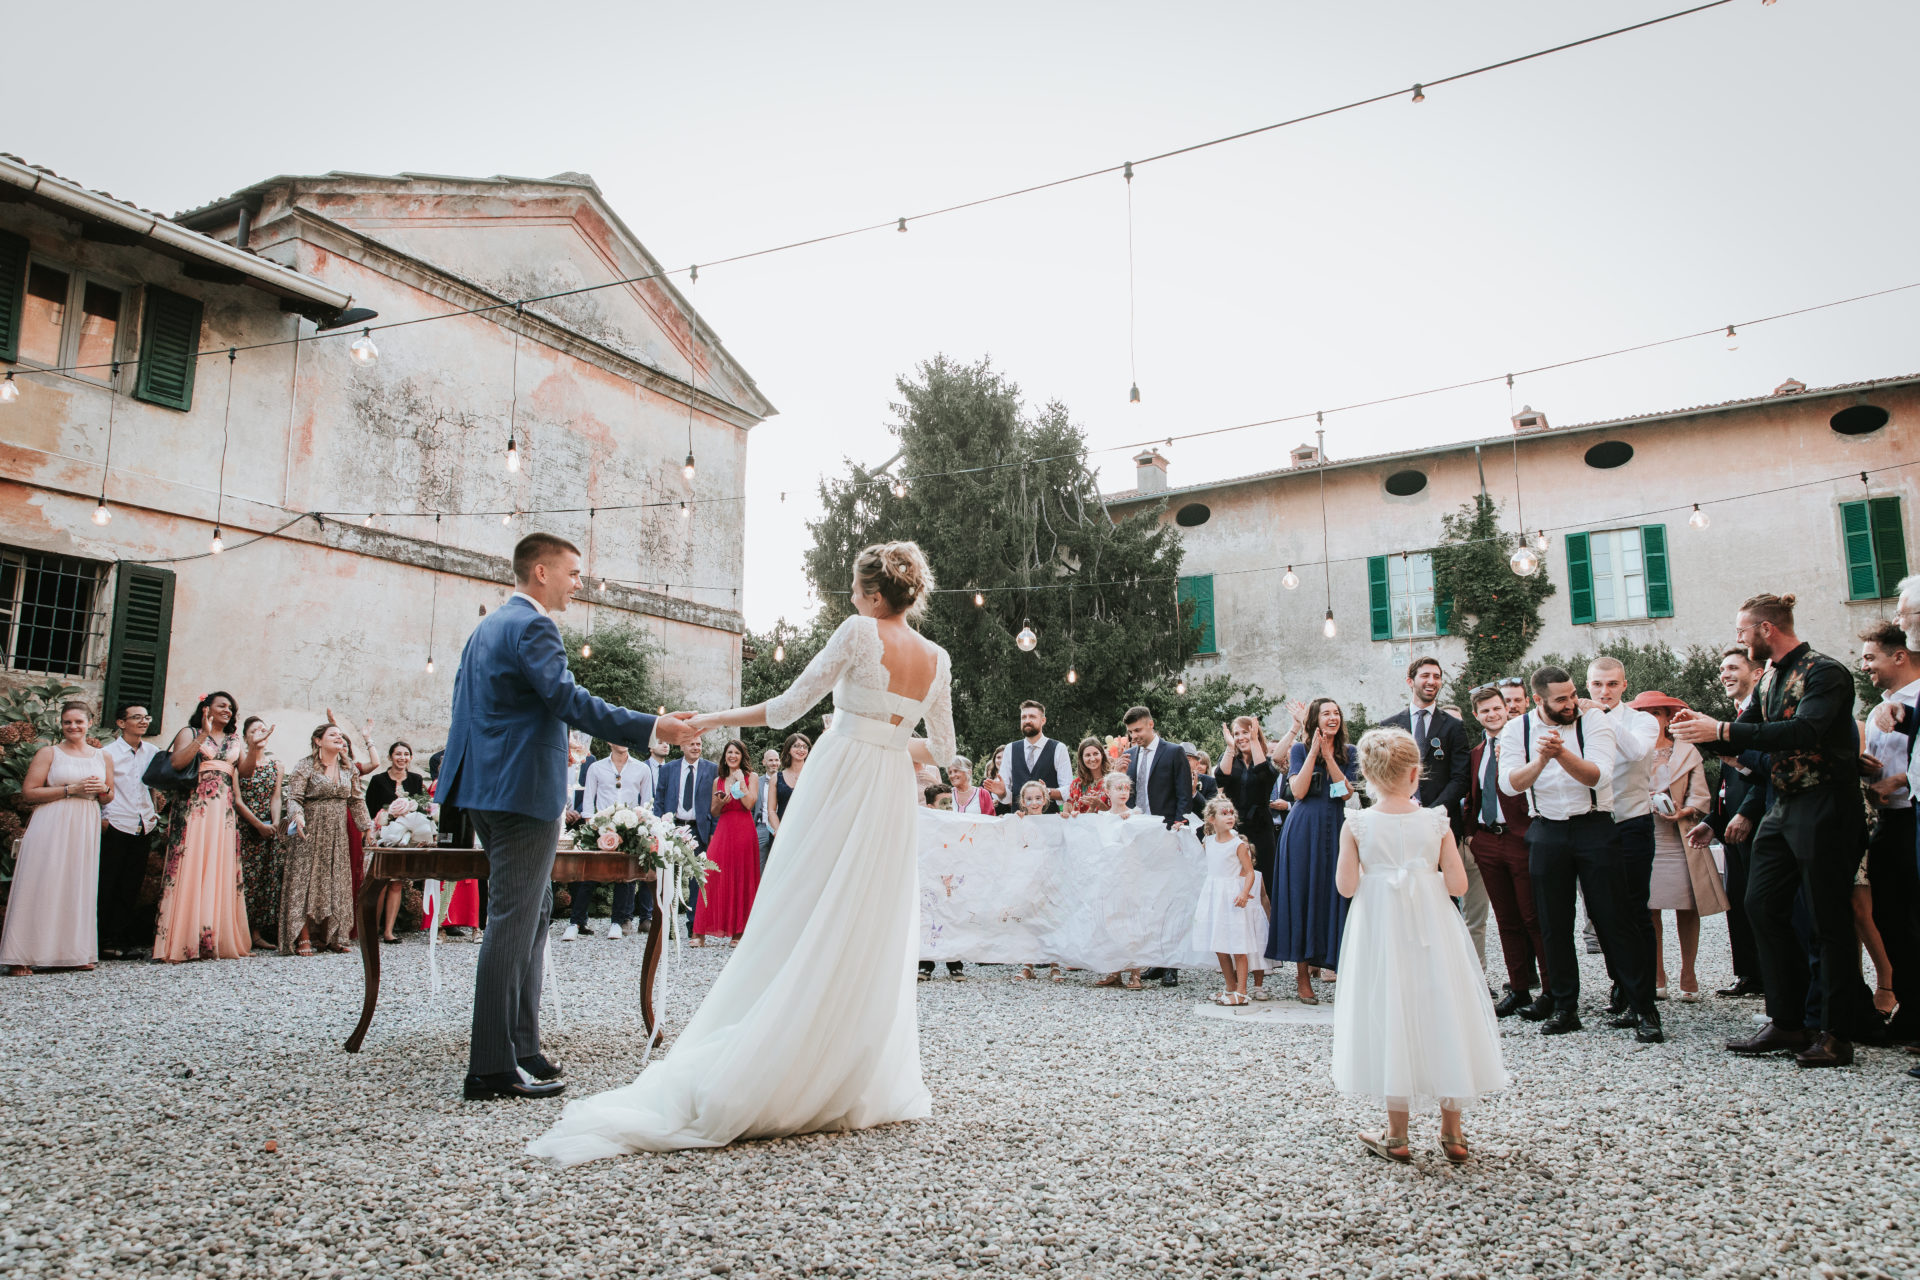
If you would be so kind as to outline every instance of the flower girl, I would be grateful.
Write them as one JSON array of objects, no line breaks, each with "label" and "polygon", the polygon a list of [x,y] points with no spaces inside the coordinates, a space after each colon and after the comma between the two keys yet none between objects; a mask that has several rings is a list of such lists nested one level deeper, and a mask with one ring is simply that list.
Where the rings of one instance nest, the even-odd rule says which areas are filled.
[{"label": "flower girl", "polygon": [[1259,876],[1252,863],[1252,846],[1233,830],[1239,818],[1231,799],[1218,794],[1206,804],[1202,815],[1207,831],[1202,843],[1206,857],[1207,878],[1196,905],[1193,924],[1188,943],[1188,950],[1215,952],[1227,985],[1226,993],[1213,998],[1217,1004],[1237,1006],[1248,1004],[1247,981],[1250,966],[1264,969],[1264,949],[1270,923],[1262,906]]},{"label": "flower girl", "polygon": [[1108,800],[1107,812],[1122,819],[1133,816],[1130,808],[1131,792],[1131,778],[1125,772],[1115,771],[1107,774],[1104,781],[1104,787]]},{"label": "flower girl", "polygon": [[1347,812],[1336,873],[1337,890],[1353,900],[1342,940],[1340,998],[1336,1004],[1332,1080],[1342,1093],[1384,1104],[1389,1122],[1385,1133],[1358,1135],[1367,1149],[1394,1162],[1409,1162],[1408,1112],[1415,1107],[1441,1112],[1440,1146],[1447,1160],[1458,1165],[1470,1157],[1459,1114],[1465,1105],[1510,1083],[1499,1049],[1495,1019],[1462,917],[1450,899],[1467,891],[1467,877],[1444,812],[1422,809],[1415,798],[1422,761],[1412,736],[1399,729],[1377,729],[1364,734],[1358,746],[1360,769],[1376,802],[1372,809]]}]

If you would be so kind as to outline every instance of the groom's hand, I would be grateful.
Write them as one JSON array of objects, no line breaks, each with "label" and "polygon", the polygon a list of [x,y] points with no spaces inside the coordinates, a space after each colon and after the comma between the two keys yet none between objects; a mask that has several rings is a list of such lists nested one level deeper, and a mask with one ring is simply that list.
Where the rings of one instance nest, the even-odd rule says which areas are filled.
[{"label": "groom's hand", "polygon": [[693,722],[693,712],[674,712],[656,719],[655,736],[657,740],[670,746],[683,747],[698,739],[699,733]]}]

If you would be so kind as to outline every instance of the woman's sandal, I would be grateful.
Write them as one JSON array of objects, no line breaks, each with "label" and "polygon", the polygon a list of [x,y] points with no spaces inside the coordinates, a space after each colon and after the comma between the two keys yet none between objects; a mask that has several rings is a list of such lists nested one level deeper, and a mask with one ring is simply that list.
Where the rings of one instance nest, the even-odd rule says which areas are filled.
[{"label": "woman's sandal", "polygon": [[1244,993],[1232,991],[1228,991],[1215,998],[1215,1002],[1222,1005],[1238,1007],[1250,1004],[1249,997]]},{"label": "woman's sandal", "polygon": [[1131,991],[1139,991],[1145,989],[1138,976],[1129,974],[1121,984],[1124,989]]},{"label": "woman's sandal", "polygon": [[33,971],[30,967],[21,965],[8,966],[7,972],[7,976],[15,978],[28,977],[32,976]]},{"label": "woman's sandal", "polygon": [[1060,967],[1056,964],[1051,967],[1050,976],[1052,982],[1059,983],[1063,983],[1067,980],[1065,973],[1061,971]]},{"label": "woman's sandal", "polygon": [[1115,972],[1108,974],[1094,982],[1092,986],[1099,988],[1109,988],[1121,986],[1122,981],[1121,973]]},{"label": "woman's sandal", "polygon": [[1296,999],[1300,1002],[1307,1005],[1317,1005],[1319,1002],[1318,996],[1309,991],[1307,994],[1301,994],[1296,991]]},{"label": "woman's sandal", "polygon": [[1450,1137],[1443,1132],[1439,1138],[1440,1149],[1447,1160],[1454,1165],[1463,1165],[1469,1160],[1471,1151],[1463,1136]]},{"label": "woman's sandal", "polygon": [[295,952],[296,956],[309,957],[314,956],[316,953],[310,941],[303,940],[297,942]]},{"label": "woman's sandal", "polygon": [[1387,1135],[1376,1135],[1363,1132],[1357,1135],[1361,1143],[1371,1152],[1392,1162],[1403,1164],[1410,1164],[1412,1160],[1408,1139],[1404,1137],[1395,1138]]},{"label": "woman's sandal", "polygon": [[1013,980],[1035,980],[1036,976],[1031,965],[1021,967],[1023,968],[1013,976]]}]

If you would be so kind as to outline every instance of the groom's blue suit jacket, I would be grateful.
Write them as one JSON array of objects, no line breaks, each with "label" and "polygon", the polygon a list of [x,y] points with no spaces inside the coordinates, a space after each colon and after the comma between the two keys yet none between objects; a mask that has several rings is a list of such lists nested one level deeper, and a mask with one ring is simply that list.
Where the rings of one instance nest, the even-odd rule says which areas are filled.
[{"label": "groom's blue suit jacket", "polygon": [[456,676],[450,726],[436,797],[441,804],[472,810],[513,812],[544,821],[560,819],[567,801],[567,729],[571,726],[646,754],[656,717],[612,706],[579,687],[571,674],[558,626],[526,600],[516,595],[482,621],[466,642]]}]

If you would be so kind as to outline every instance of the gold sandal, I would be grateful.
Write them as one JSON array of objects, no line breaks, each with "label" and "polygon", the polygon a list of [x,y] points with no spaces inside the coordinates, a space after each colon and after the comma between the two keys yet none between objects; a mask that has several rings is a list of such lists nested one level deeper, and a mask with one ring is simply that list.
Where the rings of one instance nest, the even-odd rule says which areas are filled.
[{"label": "gold sandal", "polygon": [[1412,1160],[1408,1139],[1404,1137],[1396,1138],[1386,1135],[1376,1135],[1363,1132],[1357,1135],[1361,1143],[1372,1153],[1396,1163],[1409,1164]]},{"label": "gold sandal", "polygon": [[[1440,1149],[1447,1160],[1454,1165],[1464,1165],[1471,1156],[1470,1149],[1463,1136],[1450,1137],[1443,1132],[1439,1138]],[[1457,1147],[1459,1154],[1454,1154]]]},{"label": "gold sandal", "polygon": [[1097,988],[1106,988],[1117,987],[1121,985],[1121,976],[1119,972],[1110,973],[1095,981],[1092,985]]}]

